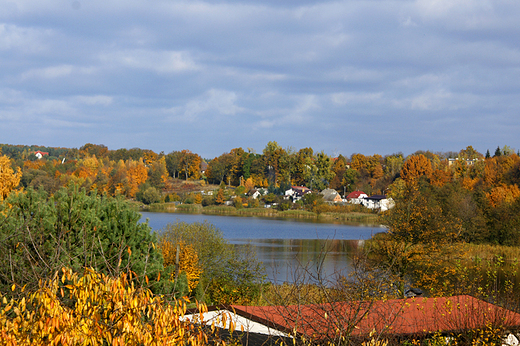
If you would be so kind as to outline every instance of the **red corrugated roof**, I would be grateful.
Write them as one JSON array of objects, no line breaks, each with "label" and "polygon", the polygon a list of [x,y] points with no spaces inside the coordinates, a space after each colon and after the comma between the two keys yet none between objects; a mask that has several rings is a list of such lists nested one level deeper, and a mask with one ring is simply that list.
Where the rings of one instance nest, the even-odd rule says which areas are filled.
[{"label": "red corrugated roof", "polygon": [[361,194],[367,195],[363,192],[358,190],[355,191],[354,191],[347,195],[347,199],[354,198],[359,198]]},{"label": "red corrugated roof", "polygon": [[285,332],[292,333],[296,331],[299,335],[316,340],[335,338],[339,336],[338,331],[343,333],[347,332],[353,337],[366,337],[373,331],[378,334],[401,335],[415,335],[482,328],[490,324],[520,327],[520,314],[511,311],[466,295],[444,298],[414,298],[369,302],[341,302],[328,304],[293,306],[232,306],[236,313],[255,321]]}]

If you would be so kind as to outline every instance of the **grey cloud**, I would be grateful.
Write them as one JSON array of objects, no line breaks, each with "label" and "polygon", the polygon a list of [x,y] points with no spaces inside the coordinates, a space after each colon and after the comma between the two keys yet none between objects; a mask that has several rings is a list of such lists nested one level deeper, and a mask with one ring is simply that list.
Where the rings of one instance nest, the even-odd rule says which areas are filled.
[{"label": "grey cloud", "polygon": [[[0,51],[0,116],[5,122],[1,132],[4,142],[31,143],[35,140],[42,144],[79,147],[86,142],[102,143],[114,148],[139,146],[156,150],[190,149],[206,157],[216,156],[237,146],[263,148],[269,139],[296,148],[311,146],[316,150],[337,151],[349,156],[352,152],[385,153],[397,151],[412,152],[419,149],[458,150],[470,144],[482,150],[496,145],[498,135],[503,143],[517,147],[520,77],[517,19],[520,15],[520,4],[510,1],[473,0],[359,1],[282,1],[260,0],[232,1],[74,1],[64,2],[23,0],[12,2],[0,0]],[[25,132],[15,130],[23,121],[32,121]],[[461,126],[473,134],[459,134]],[[498,115],[492,126],[487,123]],[[367,135],[375,139],[367,143]]]}]

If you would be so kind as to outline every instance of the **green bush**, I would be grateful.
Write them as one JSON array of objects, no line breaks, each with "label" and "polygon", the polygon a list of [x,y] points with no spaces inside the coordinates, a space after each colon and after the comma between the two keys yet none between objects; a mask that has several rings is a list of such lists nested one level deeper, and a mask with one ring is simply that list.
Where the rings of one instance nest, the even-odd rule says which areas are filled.
[{"label": "green bush", "polygon": [[197,299],[212,303],[241,303],[252,302],[259,298],[261,288],[265,281],[265,270],[262,264],[256,260],[256,255],[251,248],[247,247],[239,251],[225,240],[220,230],[210,223],[192,223],[178,222],[173,224],[169,224],[163,232],[159,235],[160,241],[168,241],[172,243],[184,242],[193,246],[198,255],[203,272],[199,283]]},{"label": "green bush", "polygon": [[37,191],[30,188],[23,193],[13,194],[0,205],[0,254],[0,291],[11,292],[8,288],[14,283],[21,286],[26,285],[29,289],[36,288],[40,279],[48,279],[64,266],[79,272],[85,267],[90,267],[99,272],[116,276],[124,272],[135,273],[139,282],[144,284],[146,275],[158,291],[164,282],[159,283],[155,280],[162,269],[162,256],[154,245],[156,239],[147,223],[139,223],[140,215],[121,197],[98,196],[95,190],[89,194],[75,186],[58,190],[52,197],[42,189]]}]

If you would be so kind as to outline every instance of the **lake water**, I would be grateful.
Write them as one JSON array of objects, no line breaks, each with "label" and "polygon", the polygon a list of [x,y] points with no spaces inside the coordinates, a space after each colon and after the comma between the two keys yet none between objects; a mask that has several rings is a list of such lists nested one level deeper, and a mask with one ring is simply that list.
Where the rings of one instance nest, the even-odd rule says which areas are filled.
[{"label": "lake water", "polygon": [[198,214],[158,213],[148,212],[142,212],[142,221],[149,220],[149,224],[153,230],[159,233],[170,223],[181,222],[209,222],[219,229],[227,240],[236,247],[252,246],[256,253],[259,260],[264,263],[269,280],[276,282],[292,282],[299,281],[310,276],[316,277],[318,273],[325,279],[333,279],[337,274],[346,275],[352,270],[350,255],[361,243],[376,233],[385,231],[385,229],[377,226],[347,225],[339,223],[318,223],[305,220],[251,217],[218,216]]}]

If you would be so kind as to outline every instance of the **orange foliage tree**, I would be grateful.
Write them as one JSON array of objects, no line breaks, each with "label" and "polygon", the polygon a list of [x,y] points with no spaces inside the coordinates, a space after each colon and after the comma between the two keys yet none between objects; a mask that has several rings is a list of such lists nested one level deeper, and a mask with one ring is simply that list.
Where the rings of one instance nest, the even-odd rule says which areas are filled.
[{"label": "orange foliage tree", "polygon": [[490,192],[486,193],[486,196],[488,200],[493,207],[497,207],[504,203],[508,204],[512,204],[514,201],[520,197],[520,190],[517,185],[500,185],[502,186],[497,186],[491,189]]},{"label": "orange foliage tree", "polygon": [[432,168],[431,161],[424,155],[420,154],[411,156],[404,164],[401,170],[400,177],[408,183],[413,183],[418,181],[421,176],[429,177],[432,172]]},{"label": "orange foliage tree", "polygon": [[126,164],[127,190],[126,191],[128,197],[135,197],[135,195],[138,190],[140,185],[145,182],[148,178],[148,171],[142,159],[138,161],[128,160]]}]

